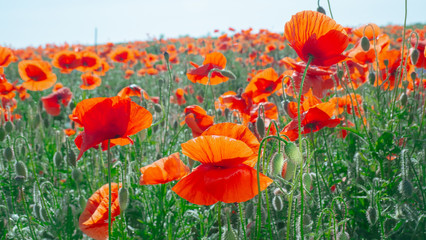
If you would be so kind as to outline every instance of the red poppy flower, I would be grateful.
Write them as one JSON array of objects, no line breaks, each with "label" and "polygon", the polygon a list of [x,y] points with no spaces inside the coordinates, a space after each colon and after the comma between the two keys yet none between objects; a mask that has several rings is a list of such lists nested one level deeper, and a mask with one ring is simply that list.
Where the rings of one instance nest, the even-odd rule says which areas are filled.
[{"label": "red poppy flower", "polygon": [[134,84],[131,84],[131,85],[124,88],[117,94],[117,96],[124,97],[130,97],[135,96],[141,98],[142,98],[142,96],[147,100],[151,99],[150,98],[147,92],[141,88],[141,87]]},{"label": "red poppy flower", "polygon": [[290,42],[289,45],[295,50],[297,54],[306,63],[311,55],[313,57],[312,64],[320,66],[331,66],[346,59],[346,56],[342,55],[342,53],[346,48],[348,46],[349,40],[344,28],[329,17],[321,13],[314,11],[303,11],[292,16],[291,20],[285,24],[285,38]]},{"label": "red poppy flower", "polygon": [[[332,128],[336,126],[340,123],[340,119],[332,119],[333,114],[335,105],[330,103],[322,103],[308,109],[307,111],[302,114],[301,119],[302,134],[306,134],[312,132],[316,132],[325,127]],[[284,127],[280,134],[288,136],[291,141],[295,141],[298,137],[298,123],[297,119],[294,119]]]},{"label": "red poppy flower", "polygon": [[66,50],[59,52],[55,54],[52,61],[52,65],[56,67],[57,68],[59,68],[62,73],[68,73],[77,68],[81,65],[81,60],[78,53]]},{"label": "red poppy flower", "polygon": [[163,184],[171,181],[178,180],[187,175],[190,171],[188,166],[187,166],[180,160],[179,153],[174,153],[174,154],[156,161],[149,165],[141,168],[140,170],[142,174],[140,178],[140,185],[146,185]]},{"label": "red poppy flower", "polygon": [[56,75],[51,71],[51,67],[49,63],[44,61],[38,60],[26,60],[19,62],[18,67],[19,73],[24,83],[22,84],[25,89],[32,91],[41,91],[49,88],[53,86],[57,79]]},{"label": "red poppy flower", "polygon": [[9,48],[1,47],[0,45],[0,68],[3,67],[7,67],[12,61],[14,57],[12,52]]},{"label": "red poppy flower", "polygon": [[[79,227],[82,232],[88,236],[96,240],[104,240],[108,239],[108,234],[109,194],[109,188],[108,184],[105,184],[92,195],[88,200],[85,208],[79,218]],[[118,192],[121,187],[121,183],[119,184],[115,183],[111,183],[111,224],[115,221],[115,217],[120,214],[120,208],[118,200]]]},{"label": "red poppy flower", "polygon": [[212,116],[207,115],[207,113],[204,109],[199,106],[195,105],[190,105],[192,106],[187,106],[184,111],[185,115],[185,121],[189,128],[190,127],[192,131],[193,137],[197,137],[201,135],[206,129],[213,125],[214,121]]},{"label": "red poppy flower", "polygon": [[[220,201],[226,203],[231,203],[248,201],[258,194],[257,171],[243,162],[252,158],[253,151],[245,142],[227,137],[214,135],[210,136],[201,136],[182,144],[182,153],[192,159],[202,163],[188,175],[177,183],[172,189],[181,197],[192,203],[200,205],[211,205]],[[271,179],[259,173],[260,190],[263,191],[272,183]]]},{"label": "red poppy flower", "polygon": [[100,77],[99,76],[95,74],[90,72],[86,72],[81,75],[81,78],[83,82],[80,86],[80,89],[87,90],[92,90],[96,88],[101,85],[102,81]]},{"label": "red poppy flower", "polygon": [[223,70],[226,66],[226,61],[227,61],[225,57],[222,53],[218,52],[212,52],[214,53],[207,54],[202,66],[200,66],[192,62],[189,62],[196,68],[187,72],[187,76],[190,81],[194,83],[200,83],[205,85],[209,84],[210,85],[216,85],[228,81],[229,78],[224,76],[220,73],[216,71],[212,72],[209,83],[208,75],[212,69],[216,69]]},{"label": "red poppy flower", "polygon": [[79,160],[84,152],[93,147],[102,144],[102,149],[106,150],[108,146],[108,140],[111,140],[110,146],[119,145],[123,146],[133,142],[129,137],[150,126],[152,122],[152,114],[144,108],[135,103],[129,98],[122,98],[117,96],[109,98],[94,98],[84,100],[77,104],[76,108],[71,118],[85,128],[84,131],[79,134],[75,140],[76,145],[80,150],[78,157]]},{"label": "red poppy flower", "polygon": [[253,77],[250,82],[245,89],[244,94],[248,94],[253,99],[253,103],[258,103],[265,100],[269,96],[273,94],[276,91],[281,88],[282,80],[282,76],[278,76],[278,75],[273,68],[269,68],[260,72]]},{"label": "red poppy flower", "polygon": [[43,101],[43,106],[47,113],[53,116],[57,116],[60,114],[61,108],[60,103],[62,103],[64,107],[68,106],[68,105],[72,98],[72,93],[70,89],[65,87],[63,87],[47,96],[41,98],[42,103]]}]

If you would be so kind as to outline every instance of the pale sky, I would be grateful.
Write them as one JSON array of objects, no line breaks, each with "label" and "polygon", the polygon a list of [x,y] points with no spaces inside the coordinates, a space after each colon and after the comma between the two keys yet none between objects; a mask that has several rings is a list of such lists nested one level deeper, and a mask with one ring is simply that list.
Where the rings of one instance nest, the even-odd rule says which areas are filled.
[{"label": "pale sky", "polygon": [[[214,35],[213,31],[217,29],[227,32],[228,27],[232,27],[238,30],[252,28],[256,30],[264,28],[277,32],[283,32],[284,25],[296,13],[303,10],[317,10],[317,0],[153,0],[55,0],[0,0],[0,45],[16,48],[43,45],[47,43],[61,44],[65,42],[71,43],[94,44],[94,31],[98,28],[98,43],[115,42],[123,42],[139,40],[147,40],[154,37],[158,37],[162,34],[167,38],[189,35],[193,37],[200,37],[209,34]],[[391,24],[402,25],[404,20],[404,0],[330,0],[333,15],[335,20],[342,25],[353,27],[372,22],[381,26]],[[408,0],[408,11],[407,24],[420,23],[426,24],[426,0]],[[326,0],[319,1],[330,17]]]}]

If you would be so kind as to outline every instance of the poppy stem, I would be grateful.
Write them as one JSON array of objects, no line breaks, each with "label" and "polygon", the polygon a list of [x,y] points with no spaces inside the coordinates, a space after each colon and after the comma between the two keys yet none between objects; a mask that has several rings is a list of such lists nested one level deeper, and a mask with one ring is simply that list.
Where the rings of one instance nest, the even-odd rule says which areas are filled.
[{"label": "poppy stem", "polygon": [[221,203],[219,200],[217,207],[218,205],[217,209],[218,207],[218,222],[219,238],[217,239],[222,239],[222,233],[221,218]]},{"label": "poppy stem", "polygon": [[242,211],[241,203],[238,203],[240,218],[241,223],[243,232],[244,240],[247,240],[246,231],[246,223],[243,216]]},{"label": "poppy stem", "polygon": [[107,156],[108,178],[108,217],[108,236],[111,237],[111,194],[111,161],[110,144],[110,140],[111,142],[110,138],[108,141]]}]

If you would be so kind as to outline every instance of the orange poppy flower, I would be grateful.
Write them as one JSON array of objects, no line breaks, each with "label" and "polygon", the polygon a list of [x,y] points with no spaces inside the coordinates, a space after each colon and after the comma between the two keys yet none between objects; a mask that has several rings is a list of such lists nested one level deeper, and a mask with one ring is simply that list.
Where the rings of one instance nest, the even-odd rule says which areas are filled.
[{"label": "orange poppy flower", "polygon": [[19,62],[18,67],[20,76],[24,82],[22,85],[25,89],[32,91],[41,91],[49,88],[53,86],[57,79],[56,75],[52,72],[50,64],[47,62],[39,60],[26,60]]},{"label": "orange poppy flower", "polygon": [[134,59],[134,56],[133,51],[126,47],[120,46],[119,46],[111,52],[109,56],[113,61],[122,63],[126,63],[129,61]]},{"label": "orange poppy flower", "polygon": [[[302,134],[306,134],[312,132],[316,132],[325,127],[332,128],[336,126],[340,123],[340,119],[332,119],[333,114],[335,110],[334,109],[335,105],[330,103],[322,103],[310,108],[305,112],[301,116],[301,120]],[[298,119],[294,119],[284,127],[280,134],[288,136],[291,141],[295,141],[299,137],[298,132]]]},{"label": "orange poppy flower", "polygon": [[258,103],[264,100],[271,95],[276,91],[281,88],[282,80],[282,76],[278,76],[278,75],[273,68],[269,68],[260,72],[253,77],[250,82],[245,89],[244,93],[249,95],[253,99],[253,103]]},{"label": "orange poppy flower", "polygon": [[303,61],[307,62],[310,56],[314,57],[311,64],[321,66],[331,66],[346,59],[346,56],[342,55],[342,53],[350,43],[346,32],[342,26],[338,24],[331,18],[321,13],[314,11],[303,11],[292,16],[291,20],[285,24],[285,38],[290,42],[289,45],[295,50],[297,54]]},{"label": "orange poppy flower", "polygon": [[68,128],[69,129],[64,129],[64,133],[68,136],[71,136],[77,133],[76,132],[74,129]]},{"label": "orange poppy flower", "polygon": [[56,67],[57,68],[59,68],[62,73],[68,73],[77,68],[81,65],[81,61],[77,52],[69,51],[67,50],[63,50],[55,54],[52,61],[52,65]]},{"label": "orange poppy flower", "polygon": [[90,72],[86,72],[81,75],[81,78],[83,82],[80,86],[81,89],[86,90],[92,90],[96,88],[101,85],[102,81],[100,77]]},{"label": "orange poppy flower", "polygon": [[[96,240],[104,240],[108,239],[108,217],[109,211],[108,207],[109,201],[109,188],[108,184],[105,184],[92,195],[88,200],[85,208],[79,218],[79,227],[82,232],[88,236]],[[118,192],[121,187],[121,183],[119,184],[115,183],[111,183],[111,224],[115,221],[115,217],[120,214],[120,208],[118,198]]]},{"label": "orange poppy flower", "polygon": [[126,79],[130,79],[130,78],[134,73],[134,71],[129,69],[125,71],[125,75],[124,78]]},{"label": "orange poppy flower", "polygon": [[216,85],[228,81],[229,78],[224,76],[220,73],[216,71],[212,72],[209,83],[208,75],[212,69],[217,69],[221,70],[225,68],[227,60],[223,54],[219,52],[212,52],[214,53],[207,54],[202,66],[200,66],[192,62],[189,63],[196,68],[187,72],[187,76],[190,81],[194,83],[200,83],[205,85],[209,84],[210,85]]},{"label": "orange poppy flower", "polygon": [[15,86],[11,83],[5,78],[5,75],[1,74],[0,75],[0,97],[4,98],[8,98],[10,99],[15,97],[16,95],[14,91],[15,90]]},{"label": "orange poppy flower", "polygon": [[69,88],[63,87],[47,96],[41,98],[41,100],[43,104],[43,106],[47,113],[53,116],[57,116],[60,114],[61,108],[60,103],[62,103],[64,107],[68,106],[69,102],[71,101],[72,97],[73,96],[71,91]]},{"label": "orange poppy flower", "polygon": [[60,89],[64,87],[62,83],[56,83],[53,88],[52,91],[55,92]]},{"label": "orange poppy flower", "polygon": [[6,67],[11,63],[14,58],[12,51],[8,48],[2,47],[0,45],[0,68],[2,67]]},{"label": "orange poppy flower", "polygon": [[95,71],[99,69],[102,65],[100,57],[95,53],[93,52],[88,51],[84,51],[79,53],[81,63],[79,67],[76,69],[82,72]]},{"label": "orange poppy flower", "polygon": [[[370,23],[370,24],[373,28],[369,27],[371,26],[364,25],[352,30],[352,34],[353,32],[357,37],[361,38],[364,36],[371,40],[375,37],[377,38],[379,35],[381,31],[379,26],[373,23]],[[364,33],[364,28],[365,30],[365,36]]]},{"label": "orange poppy flower", "polygon": [[175,96],[171,96],[170,102],[178,104],[180,106],[186,103],[186,101],[184,95],[188,93],[183,89],[181,88],[177,88],[175,94]]},{"label": "orange poppy flower", "polygon": [[178,180],[190,173],[189,167],[184,164],[180,159],[179,153],[174,153],[169,156],[156,161],[149,165],[141,168],[140,170],[142,174],[140,178],[140,185],[146,185],[163,184],[171,181]]},{"label": "orange poppy flower", "polygon": [[212,135],[229,137],[230,138],[244,142],[246,145],[252,149],[252,156],[247,159],[244,163],[245,164],[252,167],[256,164],[258,157],[258,153],[260,144],[258,140],[254,134],[250,130],[250,129],[243,125],[232,123],[226,122],[228,123],[219,123],[214,125],[210,127],[200,135],[205,136],[212,136]]},{"label": "orange poppy flower", "polygon": [[[211,205],[220,201],[226,203],[244,202],[249,200],[258,195],[257,170],[243,163],[252,158],[253,151],[245,142],[227,137],[214,135],[210,136],[201,136],[191,140],[181,145],[183,154],[196,161],[202,163],[188,175],[177,183],[172,189],[175,192],[181,197],[192,203],[200,205]],[[259,173],[260,191],[265,190],[273,181],[269,178],[261,173]]]},{"label": "orange poppy flower", "polygon": [[190,105],[192,106],[187,106],[184,111],[185,115],[185,121],[189,128],[190,127],[192,131],[193,137],[197,137],[201,135],[205,130],[214,124],[214,118],[211,116],[207,115],[207,113],[202,107],[195,105]]},{"label": "orange poppy flower", "polygon": [[151,99],[150,98],[147,92],[140,87],[134,84],[131,84],[131,85],[124,88],[117,94],[117,96],[124,97],[129,97],[136,96],[140,98],[142,98],[142,96],[147,100]]},{"label": "orange poppy flower", "polygon": [[152,114],[144,108],[135,103],[129,98],[116,97],[107,98],[94,98],[84,100],[77,104],[76,108],[71,118],[85,128],[84,131],[79,134],[75,140],[76,145],[80,150],[78,157],[79,160],[84,152],[93,147],[102,144],[102,149],[106,150],[108,146],[108,140],[111,140],[110,146],[119,145],[123,146],[133,142],[129,137],[150,126],[152,122]]}]

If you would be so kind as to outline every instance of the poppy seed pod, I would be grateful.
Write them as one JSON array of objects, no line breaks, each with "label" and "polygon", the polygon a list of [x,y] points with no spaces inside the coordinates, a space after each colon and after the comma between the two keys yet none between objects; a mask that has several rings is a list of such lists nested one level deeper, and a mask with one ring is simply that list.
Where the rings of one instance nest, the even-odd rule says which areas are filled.
[{"label": "poppy seed pod", "polygon": [[124,212],[127,209],[129,201],[129,193],[128,189],[123,187],[124,188],[120,188],[118,194],[118,198],[119,202],[120,210]]},{"label": "poppy seed pod", "polygon": [[17,161],[15,164],[15,171],[16,175],[20,176],[24,176],[22,177],[27,178],[28,173],[27,172],[27,168],[25,164],[21,161]]},{"label": "poppy seed pod", "polygon": [[72,177],[74,181],[78,184],[83,180],[83,175],[80,169],[76,168],[73,168],[72,173]]},{"label": "poppy seed pod", "polygon": [[326,15],[325,9],[321,6],[318,6],[317,11],[318,12],[323,14]]},{"label": "poppy seed pod", "polygon": [[282,154],[278,153],[276,153],[272,158],[270,169],[271,175],[276,176],[281,174],[283,168],[284,162],[284,158]]},{"label": "poppy seed pod", "polygon": [[370,48],[370,43],[367,37],[365,37],[365,36],[361,38],[361,46],[364,51],[368,51]]},{"label": "poppy seed pod", "polygon": [[0,141],[3,141],[6,137],[6,132],[3,127],[0,126]]},{"label": "poppy seed pod", "polygon": [[418,50],[419,49],[414,49],[411,54],[410,57],[411,57],[411,61],[413,65],[416,65],[419,58],[419,54],[420,54]]},{"label": "poppy seed pod", "polygon": [[284,147],[285,154],[286,154],[290,162],[295,163],[293,164],[298,165],[302,164],[303,160],[303,158],[302,154],[299,149],[294,142],[288,142]]},{"label": "poppy seed pod", "polygon": [[227,77],[231,80],[235,80],[236,78],[236,77],[231,71],[227,70],[221,70],[217,72],[221,73],[224,77]]},{"label": "poppy seed pod", "polygon": [[372,85],[374,85],[376,77],[374,72],[370,72],[368,76],[369,83]]},{"label": "poppy seed pod", "polygon": [[13,159],[14,155],[13,149],[9,146],[10,147],[6,147],[4,151],[4,153],[5,159],[9,161]]},{"label": "poppy seed pod", "polygon": [[8,135],[9,134],[13,131],[13,125],[11,121],[9,121],[5,123],[4,129]]},{"label": "poppy seed pod", "polygon": [[261,138],[263,139],[265,135],[265,124],[263,120],[260,116],[261,115],[259,115],[256,121],[256,130],[260,137]]}]

